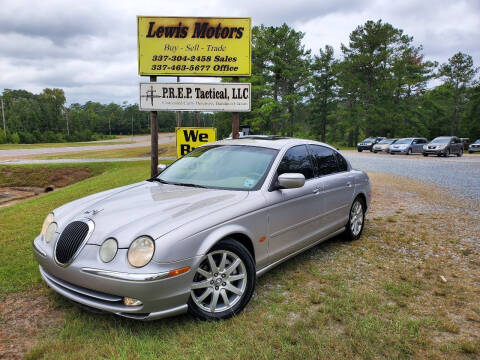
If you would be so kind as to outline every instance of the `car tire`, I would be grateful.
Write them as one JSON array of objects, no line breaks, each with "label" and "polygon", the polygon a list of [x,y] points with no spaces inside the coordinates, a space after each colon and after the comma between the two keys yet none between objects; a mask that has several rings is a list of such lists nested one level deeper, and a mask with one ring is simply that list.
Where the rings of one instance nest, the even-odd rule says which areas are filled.
[{"label": "car tire", "polygon": [[457,157],[461,157],[463,155],[463,151],[461,149],[461,151],[457,153]]},{"label": "car tire", "polygon": [[473,154],[473,151],[469,151],[469,154]]},{"label": "car tire", "polygon": [[359,239],[363,231],[365,220],[365,214],[366,206],[364,200],[357,196],[352,204],[349,214],[349,218],[348,222],[346,226],[345,235],[348,241],[353,241]]},{"label": "car tire", "polygon": [[373,150],[375,151],[372,152],[376,154],[378,151]]},{"label": "car tire", "polygon": [[424,158],[425,157],[428,157],[428,154],[427,153],[423,153]]},{"label": "car tire", "polygon": [[226,238],[216,244],[201,261],[193,280],[191,292],[188,304],[188,313],[202,320],[219,320],[229,318],[241,312],[249,301],[254,292],[256,277],[254,259],[245,246],[231,238]]},{"label": "car tire", "polygon": [[360,149],[357,149],[358,152],[362,152],[364,150]]},{"label": "car tire", "polygon": [[411,155],[412,154],[412,150],[413,149],[409,148],[406,155]]}]

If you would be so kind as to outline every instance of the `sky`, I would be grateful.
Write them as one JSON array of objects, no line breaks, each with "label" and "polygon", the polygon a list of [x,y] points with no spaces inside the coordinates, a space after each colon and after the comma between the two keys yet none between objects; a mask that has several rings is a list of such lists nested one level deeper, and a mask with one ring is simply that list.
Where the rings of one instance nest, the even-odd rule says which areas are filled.
[{"label": "sky", "polygon": [[40,1],[12,0],[0,0],[0,89],[23,89],[36,93],[47,87],[64,89],[68,103],[95,101],[103,103],[138,103],[139,82],[146,82],[148,78],[138,76],[137,64],[136,15],[157,16],[187,16],[252,17],[252,25],[278,26],[284,23],[305,33],[304,44],[314,55],[327,44],[334,46],[336,58],[341,58],[340,45],[348,43],[349,34],[358,26],[369,20],[388,22],[414,38],[414,45],[423,45],[423,53],[426,59],[443,63],[456,52],[460,51],[473,56],[475,66],[480,66],[480,0],[402,0],[298,0],[294,1],[252,0],[235,1],[203,0],[150,1],[102,0],[44,0]]}]

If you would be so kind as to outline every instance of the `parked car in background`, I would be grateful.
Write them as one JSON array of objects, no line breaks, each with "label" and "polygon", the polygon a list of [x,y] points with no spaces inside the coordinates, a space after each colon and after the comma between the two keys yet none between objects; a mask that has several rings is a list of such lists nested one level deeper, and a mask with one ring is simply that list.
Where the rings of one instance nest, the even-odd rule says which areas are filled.
[{"label": "parked car in background", "polygon": [[428,143],[428,140],[424,138],[400,138],[393,144],[389,146],[389,153],[393,155],[398,153],[403,154],[409,155],[415,153],[422,153],[424,145]]},{"label": "parked car in background", "polygon": [[390,145],[395,143],[398,139],[385,139],[381,141],[373,146],[373,151],[374,153],[381,152],[385,152],[389,153],[389,147]]},{"label": "parked car in background", "polygon": [[423,147],[423,156],[427,156],[430,154],[447,157],[451,154],[456,154],[459,158],[463,153],[463,145],[461,141],[458,137],[454,136],[445,136],[443,137],[438,137],[434,139],[429,143]]},{"label": "parked car in background", "polygon": [[467,151],[469,148],[470,143],[470,139],[468,138],[460,138],[461,141],[463,145],[463,150]]},{"label": "parked car in background", "polygon": [[343,232],[348,240],[356,240],[361,236],[371,199],[370,181],[366,173],[353,169],[348,161],[331,146],[316,141],[277,137],[254,137],[220,141],[201,146],[168,166],[158,175],[145,181],[91,195],[61,206],[48,215],[33,245],[41,276],[54,291],[77,303],[132,319],[153,320],[186,312],[203,319],[224,319],[239,313],[248,303],[255,289],[256,278],[284,261],[309,248]]},{"label": "parked car in background", "polygon": [[469,153],[480,152],[480,139],[477,139],[474,143],[470,144],[470,145],[468,149]]},{"label": "parked car in background", "polygon": [[357,148],[358,152],[363,152],[361,151],[365,150],[373,151],[373,146],[381,141],[385,139],[385,137],[369,137],[371,138],[367,138],[361,142],[357,144]]}]

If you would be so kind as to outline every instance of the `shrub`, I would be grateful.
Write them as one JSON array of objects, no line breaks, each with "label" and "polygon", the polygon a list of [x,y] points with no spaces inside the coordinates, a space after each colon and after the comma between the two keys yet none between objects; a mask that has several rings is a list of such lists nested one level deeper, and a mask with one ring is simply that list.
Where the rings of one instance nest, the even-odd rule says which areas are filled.
[{"label": "shrub", "polygon": [[29,132],[20,132],[19,134],[21,143],[30,144],[35,143],[37,140],[33,134]]},{"label": "shrub", "polygon": [[7,142],[15,144],[19,144],[20,142],[20,138],[18,134],[18,133],[14,132],[16,133],[8,134],[7,135]]}]

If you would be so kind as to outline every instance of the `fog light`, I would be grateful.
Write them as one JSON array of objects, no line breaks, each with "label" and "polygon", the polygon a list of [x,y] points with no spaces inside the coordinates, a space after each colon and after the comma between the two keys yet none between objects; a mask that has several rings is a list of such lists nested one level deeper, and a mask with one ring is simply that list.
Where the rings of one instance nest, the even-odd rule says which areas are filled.
[{"label": "fog light", "polygon": [[140,300],[132,298],[126,297],[124,297],[123,301],[124,305],[129,306],[139,306],[143,304]]}]

